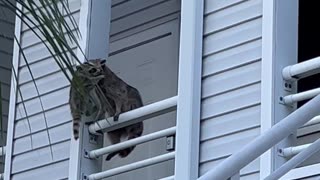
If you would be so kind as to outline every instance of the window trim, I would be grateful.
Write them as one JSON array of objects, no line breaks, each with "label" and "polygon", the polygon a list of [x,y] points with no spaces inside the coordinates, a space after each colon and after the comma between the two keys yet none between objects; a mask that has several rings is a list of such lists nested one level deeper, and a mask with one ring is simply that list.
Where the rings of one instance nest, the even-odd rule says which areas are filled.
[{"label": "window trim", "polygon": [[[261,134],[268,130],[275,124],[295,110],[295,106],[292,107],[281,104],[279,98],[283,96],[297,92],[296,91],[296,84],[292,82],[292,92],[286,91],[284,87],[285,81],[283,80],[282,71],[284,67],[297,63],[298,14],[298,0],[291,1],[271,0],[263,0],[263,4],[262,47],[262,58],[261,89]],[[264,179],[266,177],[277,168],[287,161],[278,155],[277,149],[293,145],[295,134],[285,139],[262,155],[260,161],[260,179]]]}]

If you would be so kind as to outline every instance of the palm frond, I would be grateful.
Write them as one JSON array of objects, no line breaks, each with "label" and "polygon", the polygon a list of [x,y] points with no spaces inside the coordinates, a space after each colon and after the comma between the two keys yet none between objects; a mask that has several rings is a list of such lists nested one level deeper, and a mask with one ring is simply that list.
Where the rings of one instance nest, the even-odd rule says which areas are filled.
[{"label": "palm frond", "polygon": [[[16,0],[18,6],[9,0],[0,0],[3,5],[10,10],[15,13],[16,17],[20,19],[34,34],[46,48],[69,82],[71,82],[71,78],[75,76],[74,69],[74,60],[79,63],[80,62],[76,54],[73,50],[71,44],[75,45],[85,57],[83,52],[77,40],[82,37],[81,36],[79,29],[70,9],[69,4],[67,0],[39,0],[36,2],[33,0]],[[23,52],[23,48],[18,39],[14,38],[17,43],[33,82],[37,95],[40,100],[40,104],[43,112],[50,146],[52,144],[48,130],[48,123],[44,112],[44,108],[36,82],[26,56]],[[19,85],[17,82],[17,90],[20,96],[24,110],[26,114],[28,124],[31,134],[31,126],[29,121],[27,112]],[[77,91],[81,92],[82,87],[80,82],[77,79],[72,86],[78,86]],[[18,76],[14,70],[13,75],[18,83]],[[69,18],[70,24],[65,21]],[[51,150],[51,155],[53,159],[52,148]],[[32,142],[32,134],[31,136],[31,144]],[[20,5],[22,9],[19,8]]]}]

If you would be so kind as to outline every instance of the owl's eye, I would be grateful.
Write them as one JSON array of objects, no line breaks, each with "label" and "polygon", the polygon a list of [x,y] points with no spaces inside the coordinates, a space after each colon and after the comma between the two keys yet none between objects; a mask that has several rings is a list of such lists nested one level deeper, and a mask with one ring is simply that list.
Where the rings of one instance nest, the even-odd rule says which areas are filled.
[{"label": "owl's eye", "polygon": [[97,71],[97,69],[93,68],[89,70],[89,73],[96,73]]}]

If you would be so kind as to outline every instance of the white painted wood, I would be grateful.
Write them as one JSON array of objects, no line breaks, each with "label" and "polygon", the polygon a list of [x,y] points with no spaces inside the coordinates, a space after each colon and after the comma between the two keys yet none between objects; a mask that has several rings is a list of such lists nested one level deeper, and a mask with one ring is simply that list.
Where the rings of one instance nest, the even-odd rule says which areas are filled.
[{"label": "white painted wood", "polygon": [[[279,98],[295,92],[297,87],[293,84],[292,92],[288,92],[284,90],[284,81],[282,77],[282,72],[283,68],[291,64],[295,64],[297,61],[297,40],[298,36],[297,32],[298,10],[298,1],[264,1],[263,28],[263,68],[262,75],[263,79],[262,96],[262,111],[261,120],[262,132],[264,132],[272,127],[276,123],[280,121],[294,110],[294,108],[279,104]],[[275,147],[265,153],[262,157],[261,164],[261,171],[260,178],[264,178],[272,172],[276,168],[280,166],[287,160],[278,156],[277,155],[277,148],[292,146],[294,142],[294,137],[292,136],[284,140]]]},{"label": "white painted wood", "polygon": [[109,36],[110,32],[111,10],[111,0],[96,1],[92,0],[90,2],[89,12],[89,16],[90,16],[87,26],[88,26],[88,34],[86,52],[86,57],[89,59],[95,59],[100,58],[105,59],[108,57],[109,49]]},{"label": "white painted wood", "polygon": [[[274,47],[274,26],[275,22],[274,18],[275,4],[274,0],[263,0],[262,36],[262,65],[263,67],[261,73],[261,87],[262,85],[261,92],[261,133],[262,133],[269,129],[273,126],[273,120],[274,112],[273,107],[274,91],[273,93],[274,85],[273,77],[274,57],[275,50]],[[272,161],[273,152],[270,150],[266,151],[261,157],[260,164],[260,179],[264,179],[266,177],[272,172],[273,166],[273,159]]]},{"label": "white painted wood", "polygon": [[201,86],[202,64],[202,52],[203,16],[204,0],[182,0],[181,7],[180,45],[179,68],[178,93],[177,119],[176,148],[175,175],[175,179],[194,180],[198,178],[199,144],[200,130],[200,114]]}]

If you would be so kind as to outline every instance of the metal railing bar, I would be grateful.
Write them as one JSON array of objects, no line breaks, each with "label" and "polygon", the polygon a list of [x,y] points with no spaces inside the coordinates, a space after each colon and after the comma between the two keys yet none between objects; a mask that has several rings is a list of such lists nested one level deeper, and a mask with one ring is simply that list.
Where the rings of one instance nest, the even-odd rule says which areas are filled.
[{"label": "metal railing bar", "polygon": [[265,180],[277,180],[288,172],[292,169],[296,167],[314,154],[320,151],[320,139],[319,139],[313,143],[306,149],[292,158],[284,164],[279,168],[275,170],[272,174],[265,178]]},{"label": "metal railing bar", "polygon": [[319,93],[320,95],[320,88],[318,88],[310,90],[295,94],[285,96],[284,98],[283,96],[283,100],[284,104],[291,104],[301,101],[305,100],[310,99],[318,95]]},{"label": "metal railing bar", "polygon": [[293,81],[315,74],[319,73],[320,63],[320,57],[316,57],[316,58],[311,59],[303,62],[285,67],[282,72],[283,78],[286,80]]},{"label": "metal railing bar", "polygon": [[313,118],[304,125],[305,126],[310,126],[320,123],[320,116],[317,116]]},{"label": "metal railing bar", "polygon": [[123,149],[150,141],[163,137],[164,137],[175,134],[176,130],[176,127],[172,127],[170,128],[156,132],[146,135],[129,140],[124,142],[113,145],[99,149],[94,150],[89,152],[88,156],[90,157],[88,158],[97,158],[102,155],[110,153]]},{"label": "metal railing bar", "polygon": [[245,146],[239,151],[233,154],[213,169],[209,171],[199,178],[198,180],[209,180],[214,179],[225,180],[229,178],[232,174],[236,174],[237,172],[255,159],[262,155],[266,151],[296,130],[311,119],[316,116],[320,113],[319,109],[320,103],[320,94],[292,113],[271,128],[263,133],[261,135]]},{"label": "metal railing bar", "polygon": [[298,154],[309,147],[312,144],[310,143],[311,144],[306,144],[298,146],[290,147],[279,149],[279,152],[280,156],[287,158],[293,156],[297,155]]},{"label": "metal railing bar", "polygon": [[175,96],[170,98],[160,101],[135,109],[131,111],[120,114],[118,121],[115,122],[112,117],[98,121],[90,125],[89,128],[90,133],[95,134],[99,134],[99,131],[111,131],[117,129],[148,119],[176,110],[178,96]]},{"label": "metal railing bar", "polygon": [[109,170],[103,172],[92,174],[87,177],[88,180],[98,180],[100,179],[109,177],[126,172],[127,172],[141,168],[159,163],[170,160],[175,158],[175,152],[170,152],[172,153],[169,153],[161,155],[151,158],[137,162],[123,166]]}]

